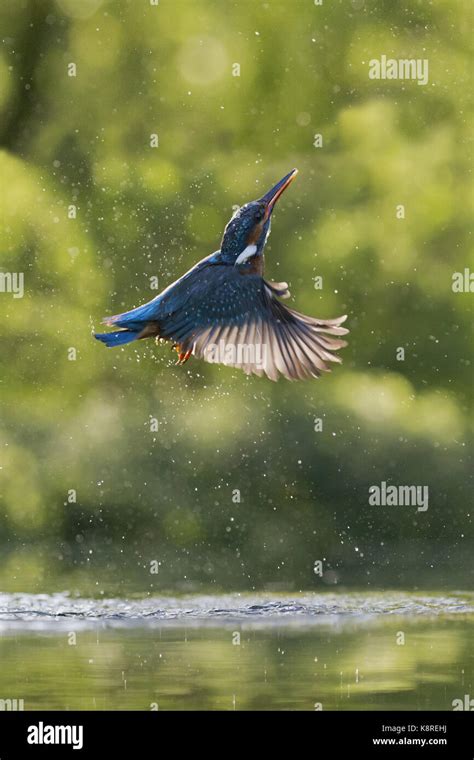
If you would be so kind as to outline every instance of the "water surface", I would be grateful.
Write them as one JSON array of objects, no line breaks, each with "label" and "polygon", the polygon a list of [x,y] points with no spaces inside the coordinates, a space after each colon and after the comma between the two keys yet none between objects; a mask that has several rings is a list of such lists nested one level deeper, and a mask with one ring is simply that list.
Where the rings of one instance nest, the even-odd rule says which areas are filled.
[{"label": "water surface", "polygon": [[23,699],[25,709],[301,709],[305,710],[386,709],[453,709],[453,701],[473,693],[473,655],[474,611],[473,596],[468,594],[328,593],[323,594],[198,596],[99,600],[74,598],[64,594],[46,595],[0,594],[0,699]]}]

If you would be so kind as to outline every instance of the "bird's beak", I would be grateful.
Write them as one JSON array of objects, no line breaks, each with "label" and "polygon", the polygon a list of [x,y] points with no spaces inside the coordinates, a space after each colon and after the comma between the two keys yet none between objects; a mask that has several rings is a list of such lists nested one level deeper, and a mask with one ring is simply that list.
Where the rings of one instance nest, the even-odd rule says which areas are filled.
[{"label": "bird's beak", "polygon": [[277,201],[296,176],[299,171],[295,168],[275,185],[275,186],[259,200],[266,205],[264,220],[265,223],[270,215]]}]

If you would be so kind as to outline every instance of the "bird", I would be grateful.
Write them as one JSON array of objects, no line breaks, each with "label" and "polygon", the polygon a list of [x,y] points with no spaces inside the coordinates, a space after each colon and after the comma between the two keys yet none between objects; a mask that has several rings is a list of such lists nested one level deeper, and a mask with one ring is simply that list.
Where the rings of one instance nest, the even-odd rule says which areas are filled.
[{"label": "bird", "polygon": [[209,362],[239,368],[249,375],[265,376],[274,382],[281,376],[289,380],[300,380],[320,377],[322,373],[330,371],[330,363],[342,361],[335,352],[348,344],[340,337],[349,332],[342,324],[348,315],[332,319],[323,319],[307,316],[286,306],[282,301],[290,297],[287,282],[271,282],[264,278],[264,251],[270,231],[272,215],[278,200],[296,177],[298,170],[294,168],[263,196],[238,208],[225,228],[219,250],[204,258],[150,301],[129,311],[102,319],[103,324],[116,329],[112,332],[94,334],[95,338],[109,347],[123,346],[132,342],[153,337],[158,342],[169,341],[178,354],[177,364],[184,365],[191,356]]}]

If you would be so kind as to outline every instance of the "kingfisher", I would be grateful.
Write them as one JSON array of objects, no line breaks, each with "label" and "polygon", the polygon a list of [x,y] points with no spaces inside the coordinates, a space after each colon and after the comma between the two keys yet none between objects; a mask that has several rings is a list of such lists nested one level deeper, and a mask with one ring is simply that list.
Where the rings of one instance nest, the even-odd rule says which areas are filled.
[{"label": "kingfisher", "polygon": [[157,342],[170,341],[178,354],[178,364],[184,364],[192,356],[206,361],[239,368],[249,375],[265,376],[276,382],[280,375],[290,380],[315,378],[330,370],[329,363],[342,361],[335,351],[347,345],[341,337],[349,331],[342,326],[348,315],[332,319],[323,319],[307,316],[286,306],[282,301],[290,296],[287,282],[272,282],[264,278],[264,250],[270,231],[272,214],[278,200],[297,175],[297,169],[293,169],[260,199],[246,203],[235,212],[225,228],[219,249],[199,262],[152,300],[127,312],[105,318],[102,323],[117,329],[112,332],[95,334],[95,338],[109,347],[116,347],[147,338],[155,338]]}]

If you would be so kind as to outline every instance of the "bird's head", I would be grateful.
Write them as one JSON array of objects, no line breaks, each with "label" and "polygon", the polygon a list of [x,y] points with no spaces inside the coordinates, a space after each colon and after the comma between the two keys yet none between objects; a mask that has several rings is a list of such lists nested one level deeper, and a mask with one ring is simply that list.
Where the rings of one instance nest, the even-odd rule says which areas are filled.
[{"label": "bird's head", "polygon": [[262,256],[264,248],[270,229],[272,212],[277,201],[298,173],[298,169],[294,169],[277,183],[271,190],[258,200],[250,202],[238,209],[226,226],[221,244],[220,254],[222,259],[227,263],[242,267],[251,267],[256,257]]}]

